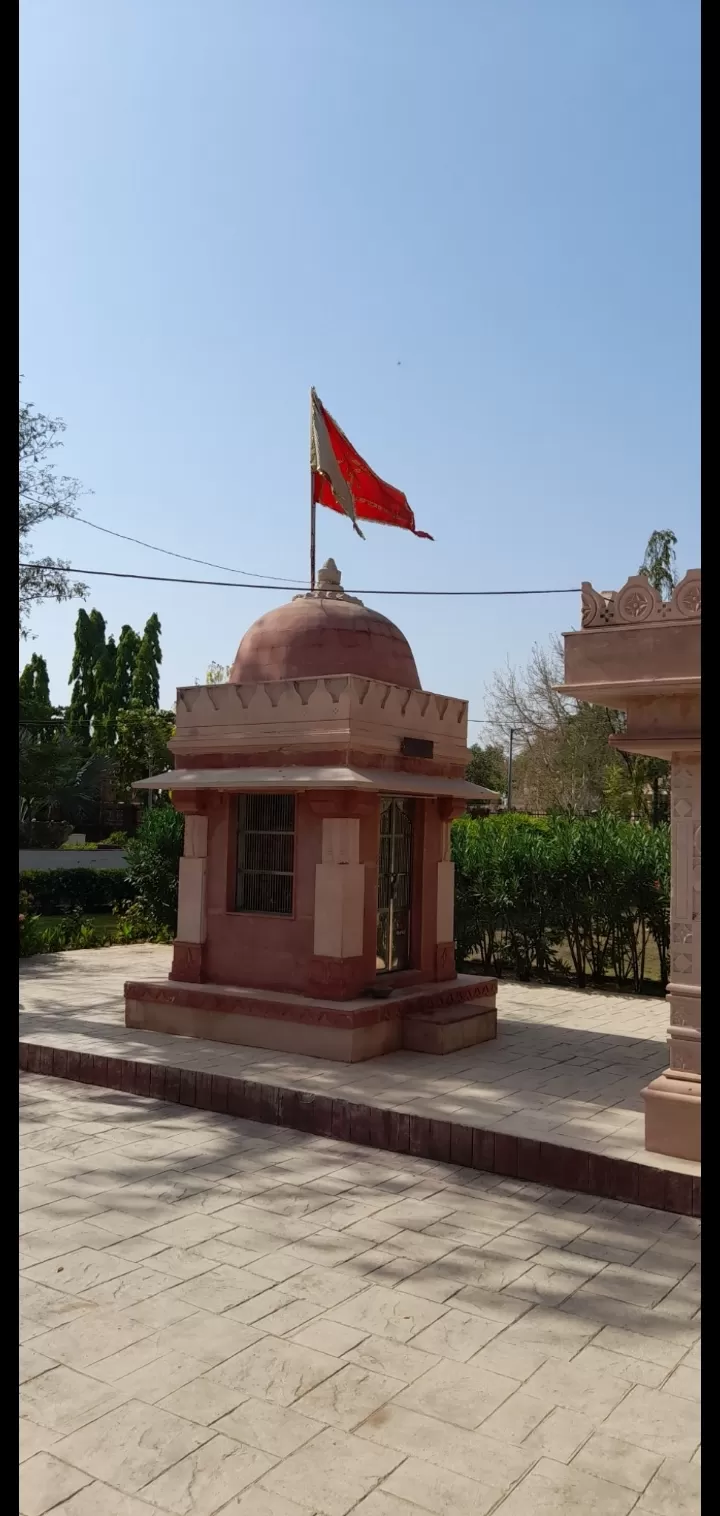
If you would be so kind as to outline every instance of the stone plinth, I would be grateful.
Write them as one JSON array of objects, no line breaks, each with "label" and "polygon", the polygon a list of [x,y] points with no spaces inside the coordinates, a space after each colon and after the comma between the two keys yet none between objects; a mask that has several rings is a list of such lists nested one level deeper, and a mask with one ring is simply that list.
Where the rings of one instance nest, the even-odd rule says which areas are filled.
[{"label": "stone plinth", "polygon": [[439,1055],[474,1045],[496,1036],[496,979],[462,975],[445,985],[427,985],[394,990],[388,1000],[364,996],[348,1000],[329,1000],[288,993],[281,994],[219,984],[184,984],[168,980],[128,982],[125,986],[126,1026],[142,1029],[340,1061],[358,1062],[403,1048]]},{"label": "stone plinth", "polygon": [[700,1158],[701,1034],[700,780],[701,776],[700,697],[700,635],[701,589],[700,570],[689,571],[666,603],[641,575],[632,577],[622,589],[610,595],[597,593],[589,583],[582,586],[582,630],[565,636],[565,693],[627,712],[626,732],[609,739],[620,750],[666,759],[671,763],[671,974],[668,990],[670,1013],[668,1070],[644,1090],[646,1147],[652,1151],[692,1160]]}]

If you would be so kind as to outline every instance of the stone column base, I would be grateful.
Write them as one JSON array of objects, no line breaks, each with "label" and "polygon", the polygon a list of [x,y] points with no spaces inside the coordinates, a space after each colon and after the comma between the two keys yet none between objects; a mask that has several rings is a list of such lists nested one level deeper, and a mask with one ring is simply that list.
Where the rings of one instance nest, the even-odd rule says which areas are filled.
[{"label": "stone column base", "polygon": [[652,1082],[643,1092],[645,1107],[645,1147],[649,1151],[700,1162],[701,1154],[701,1079],[685,1075],[679,1078],[668,1071]]}]

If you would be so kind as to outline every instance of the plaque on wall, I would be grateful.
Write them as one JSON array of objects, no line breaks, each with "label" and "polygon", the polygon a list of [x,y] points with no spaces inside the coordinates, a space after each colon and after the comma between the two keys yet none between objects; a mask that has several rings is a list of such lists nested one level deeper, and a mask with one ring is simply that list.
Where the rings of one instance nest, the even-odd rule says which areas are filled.
[{"label": "plaque on wall", "polygon": [[434,742],[429,740],[409,737],[405,737],[401,739],[400,750],[403,755],[416,758],[425,758],[432,759],[434,755]]}]

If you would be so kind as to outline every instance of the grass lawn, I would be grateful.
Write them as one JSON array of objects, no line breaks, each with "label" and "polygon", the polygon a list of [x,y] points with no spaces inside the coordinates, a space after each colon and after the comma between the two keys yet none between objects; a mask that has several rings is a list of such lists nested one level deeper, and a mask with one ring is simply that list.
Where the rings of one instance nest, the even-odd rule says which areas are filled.
[{"label": "grass lawn", "polygon": [[[108,931],[115,935],[117,930],[118,918],[111,913],[101,913],[99,914],[85,914],[79,919],[90,926]],[[40,915],[39,924],[43,929],[56,927],[68,918],[58,915]]]}]

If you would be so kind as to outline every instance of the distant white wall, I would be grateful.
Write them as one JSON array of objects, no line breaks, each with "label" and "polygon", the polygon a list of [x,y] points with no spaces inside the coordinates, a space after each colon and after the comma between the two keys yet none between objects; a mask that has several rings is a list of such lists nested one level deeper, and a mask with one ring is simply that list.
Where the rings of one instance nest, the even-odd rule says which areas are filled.
[{"label": "distant white wall", "polygon": [[126,853],[119,849],[81,850],[21,849],[19,853],[19,866],[20,872],[28,870],[54,870],[78,868],[107,869],[126,869]]}]

